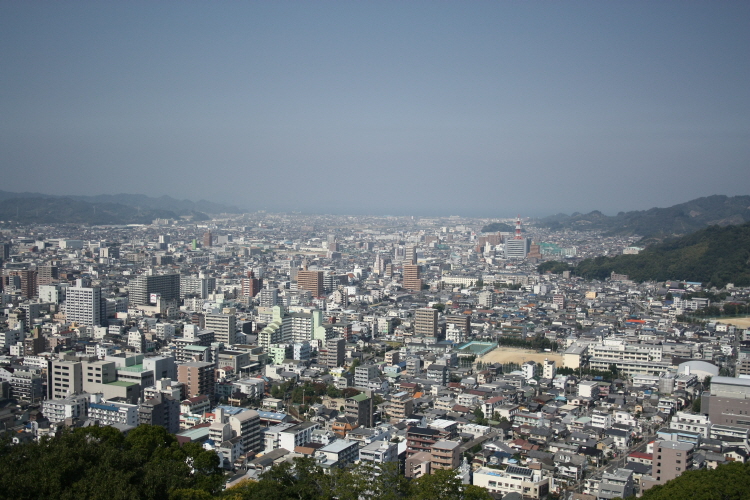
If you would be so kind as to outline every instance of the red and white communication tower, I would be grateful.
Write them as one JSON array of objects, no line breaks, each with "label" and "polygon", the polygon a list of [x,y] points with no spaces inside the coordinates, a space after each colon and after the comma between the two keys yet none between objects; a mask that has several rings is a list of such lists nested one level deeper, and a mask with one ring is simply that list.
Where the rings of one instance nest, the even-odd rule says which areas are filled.
[{"label": "red and white communication tower", "polygon": [[520,215],[521,214],[517,215],[516,227],[514,239],[519,240],[523,239],[521,233],[521,224]]}]

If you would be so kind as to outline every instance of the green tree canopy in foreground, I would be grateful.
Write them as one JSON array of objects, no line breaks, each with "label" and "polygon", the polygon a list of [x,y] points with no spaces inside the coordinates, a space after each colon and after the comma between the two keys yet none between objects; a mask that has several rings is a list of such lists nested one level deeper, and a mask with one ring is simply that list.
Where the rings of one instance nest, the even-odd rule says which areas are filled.
[{"label": "green tree canopy in foreground", "polygon": [[219,492],[223,484],[223,477],[216,453],[204,450],[199,444],[189,443],[182,446],[164,428],[155,426],[139,426],[125,436],[113,427],[90,427],[63,432],[61,436],[19,445],[11,445],[5,440],[0,447],[0,498],[17,499],[105,499],[109,500],[156,499],[167,498],[170,492],[182,488],[213,494]]},{"label": "green tree canopy in foreground", "polygon": [[[368,465],[325,471],[311,458],[299,458],[275,466],[260,476],[259,481],[245,481],[230,489],[222,490],[224,477],[219,468],[217,455],[191,442],[180,447],[175,438],[160,427],[140,426],[125,436],[111,427],[93,427],[63,432],[61,436],[19,445],[10,445],[7,440],[0,444],[0,499],[128,499],[207,500],[213,498],[242,500],[490,500],[489,494],[482,488],[462,484],[453,471],[442,471],[408,481],[398,470],[396,464],[385,464],[380,470]],[[664,485],[655,487],[644,493],[643,500],[668,500],[686,498],[693,500],[735,500],[750,499],[750,464],[732,463],[710,470],[690,471]]]},{"label": "green tree canopy in foreground", "polygon": [[670,500],[679,499],[702,500],[745,500],[750,499],[750,463],[731,463],[718,467],[714,470],[689,471],[663,485],[654,487],[646,491],[640,499],[644,500]]}]

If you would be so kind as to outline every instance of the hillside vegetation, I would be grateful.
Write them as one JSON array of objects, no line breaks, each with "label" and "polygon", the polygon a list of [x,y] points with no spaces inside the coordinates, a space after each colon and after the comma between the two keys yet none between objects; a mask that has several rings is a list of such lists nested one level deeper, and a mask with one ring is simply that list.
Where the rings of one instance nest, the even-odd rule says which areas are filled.
[{"label": "hillside vegetation", "polygon": [[[742,225],[722,227],[713,226],[686,236],[665,241],[647,248],[637,255],[621,255],[613,257],[599,257],[582,261],[574,269],[575,275],[588,279],[606,279],[613,272],[628,275],[632,280],[640,282],[645,281],[683,280],[699,282],[713,286],[721,287],[729,283],[744,286],[750,285],[750,222]],[[550,264],[545,264],[550,270],[555,268]]]},{"label": "hillside vegetation", "polygon": [[499,222],[494,222],[496,223],[491,223],[482,227],[481,232],[484,233],[509,232],[515,232],[515,227],[508,224]]}]

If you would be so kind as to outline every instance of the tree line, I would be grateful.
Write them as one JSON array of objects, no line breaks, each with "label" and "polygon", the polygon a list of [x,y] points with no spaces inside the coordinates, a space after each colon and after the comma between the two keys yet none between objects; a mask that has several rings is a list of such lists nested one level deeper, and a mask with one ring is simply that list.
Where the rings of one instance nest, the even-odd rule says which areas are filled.
[{"label": "tree line", "polygon": [[325,470],[312,458],[299,458],[273,466],[255,481],[246,480],[232,488],[224,489],[225,478],[216,452],[204,450],[198,443],[181,444],[162,427],[142,425],[124,435],[113,427],[90,427],[64,431],[57,436],[15,445],[6,438],[0,445],[0,499],[28,500],[49,499],[78,500],[82,499],[123,500],[203,500],[211,499],[248,500],[453,500],[491,500],[485,489],[463,484],[454,471],[445,470],[413,480],[406,479],[395,462],[376,467],[368,464]]}]

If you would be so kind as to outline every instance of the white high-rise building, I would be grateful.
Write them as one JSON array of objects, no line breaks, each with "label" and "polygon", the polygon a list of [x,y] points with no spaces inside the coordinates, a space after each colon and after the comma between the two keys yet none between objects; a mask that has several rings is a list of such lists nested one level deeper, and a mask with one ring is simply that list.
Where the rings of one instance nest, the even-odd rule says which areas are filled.
[{"label": "white high-rise building", "polygon": [[530,250],[531,240],[528,238],[523,238],[521,239],[506,239],[504,246],[504,255],[505,259],[525,259]]},{"label": "white high-rise building", "polygon": [[556,365],[555,361],[550,361],[552,360],[545,359],[543,366],[543,378],[553,380],[556,374]]},{"label": "white high-rise building", "polygon": [[74,322],[84,325],[96,326],[101,325],[102,320],[101,313],[101,289],[97,287],[86,288],[78,285],[77,286],[68,288],[66,293],[65,306],[65,312],[67,321]]}]

